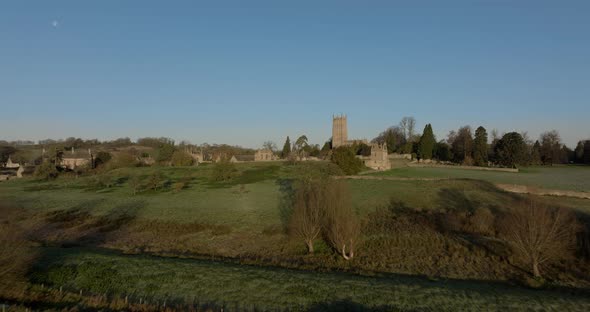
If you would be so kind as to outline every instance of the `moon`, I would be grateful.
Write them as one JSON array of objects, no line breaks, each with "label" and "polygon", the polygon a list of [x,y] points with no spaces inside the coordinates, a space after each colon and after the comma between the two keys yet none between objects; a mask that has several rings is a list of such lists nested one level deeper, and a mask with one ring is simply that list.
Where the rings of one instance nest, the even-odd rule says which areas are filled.
[{"label": "moon", "polygon": [[59,25],[59,21],[55,20],[54,19],[51,23],[51,25],[55,28],[57,28]]}]

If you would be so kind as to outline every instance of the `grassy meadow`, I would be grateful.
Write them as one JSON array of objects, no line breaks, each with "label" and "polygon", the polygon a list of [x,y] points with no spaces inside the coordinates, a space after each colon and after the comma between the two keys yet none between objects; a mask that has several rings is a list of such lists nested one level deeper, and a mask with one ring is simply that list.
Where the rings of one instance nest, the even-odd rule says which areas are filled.
[{"label": "grassy meadow", "polygon": [[410,167],[404,166],[392,170],[381,172],[374,172],[370,175],[410,178],[439,178],[462,179],[472,179],[488,181],[494,183],[527,185],[550,189],[590,192],[590,167],[586,166],[562,165],[547,167],[535,167],[521,168],[518,173],[446,168],[422,167]]},{"label": "grassy meadow", "polygon": [[[316,171],[329,170],[329,164],[323,162],[294,165],[274,163],[239,163],[234,178],[226,182],[211,182],[212,164],[193,167],[146,167],[117,169],[106,173],[76,177],[65,175],[49,182],[28,178],[0,183],[0,202],[21,209],[30,215],[20,223],[32,230],[40,256],[30,276],[32,282],[77,290],[181,301],[194,300],[243,305],[264,310],[286,307],[298,309],[329,310],[340,304],[355,304],[359,309],[404,310],[588,310],[590,302],[584,295],[590,287],[590,270],[585,262],[564,262],[545,268],[551,287],[543,290],[532,290],[517,286],[515,280],[526,279],[527,273],[505,250],[496,246],[493,239],[472,233],[457,233],[440,230],[433,218],[442,213],[455,212],[468,216],[477,210],[486,209],[496,214],[522,200],[523,196],[498,190],[492,183],[532,184],[548,188],[588,190],[590,169],[578,167],[533,168],[518,173],[507,173],[431,168],[404,168],[372,174],[405,177],[445,177],[451,180],[345,180],[350,188],[354,208],[363,222],[363,242],[355,259],[345,262],[324,243],[318,240],[314,255],[307,255],[303,244],[287,236],[284,201],[294,180],[302,169]],[[541,202],[575,209],[582,218],[590,216],[590,200],[561,197],[537,197]],[[158,188],[145,187],[154,176],[158,176]],[[139,180],[145,186],[134,192],[133,179]]]}]

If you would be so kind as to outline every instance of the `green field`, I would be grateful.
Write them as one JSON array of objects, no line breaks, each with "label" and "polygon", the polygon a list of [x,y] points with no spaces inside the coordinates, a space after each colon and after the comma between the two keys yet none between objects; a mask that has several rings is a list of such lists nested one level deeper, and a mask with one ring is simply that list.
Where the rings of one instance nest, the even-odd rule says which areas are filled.
[{"label": "green field", "polygon": [[[98,176],[64,176],[52,181],[24,179],[0,183],[0,202],[23,208],[35,215],[29,221],[51,222],[56,234],[45,239],[52,246],[79,246],[75,248],[39,248],[41,256],[31,276],[35,282],[98,293],[120,293],[139,297],[185,301],[189,298],[233,305],[239,301],[241,305],[266,309],[281,307],[317,307],[329,311],[330,305],[349,304],[362,308],[448,310],[588,310],[590,303],[586,296],[578,295],[589,282],[577,276],[580,271],[566,273],[559,267],[551,269],[553,290],[533,290],[510,285],[513,278],[527,273],[511,265],[505,257],[477,244],[432,229],[398,228],[388,236],[367,234],[355,261],[346,262],[320,241],[314,255],[305,255],[302,243],[289,239],[282,229],[284,225],[282,202],[289,184],[302,167],[277,164],[237,164],[238,173],[232,181],[222,183],[210,182],[211,166],[131,168],[119,169],[107,173],[109,185],[97,185]],[[450,177],[450,180],[346,180],[351,189],[353,204],[360,218],[368,221],[376,210],[392,205],[420,212],[461,211],[472,212],[483,207],[499,213],[524,197],[497,189],[492,183],[541,183],[544,188],[587,189],[589,169],[578,167],[530,168],[520,173],[507,173],[427,168],[403,168],[375,174],[403,177]],[[586,217],[590,214],[590,200],[561,197],[537,197],[546,203],[573,208]],[[146,182],[155,173],[162,174],[162,186],[156,190],[146,190],[134,195],[129,181],[136,175]],[[312,170],[326,170],[327,163],[305,165]],[[184,189],[175,192],[173,185],[179,181],[189,181]],[[231,258],[231,262],[202,260],[208,258]],[[106,223],[117,224],[107,230],[101,227]],[[107,249],[136,254],[130,255],[106,251]],[[572,286],[575,292],[559,290]],[[178,256],[194,258],[178,260]]]},{"label": "green field", "polygon": [[566,291],[551,291],[529,290],[514,286],[491,283],[446,280],[436,281],[423,278],[391,275],[361,276],[343,273],[319,273],[272,268],[266,268],[200,260],[172,259],[144,256],[122,256],[107,252],[79,249],[47,250],[44,263],[35,277],[39,283],[53,283],[56,287],[63,286],[74,291],[82,289],[86,292],[128,295],[137,298],[146,297],[150,300],[190,302],[214,302],[227,306],[229,310],[239,308],[267,310],[289,308],[296,310],[333,310],[346,306],[345,310],[377,309],[381,311],[407,310],[488,311],[520,310],[525,311],[548,311],[552,310],[583,311],[590,309],[590,300],[587,296]]},{"label": "green field", "polygon": [[487,171],[447,168],[411,167],[403,167],[383,172],[375,172],[370,174],[377,176],[387,176],[409,178],[430,178],[475,179],[488,181],[494,183],[513,184],[528,185],[551,189],[582,191],[590,192],[590,166],[555,166],[553,167],[539,167],[521,168],[519,173]]}]

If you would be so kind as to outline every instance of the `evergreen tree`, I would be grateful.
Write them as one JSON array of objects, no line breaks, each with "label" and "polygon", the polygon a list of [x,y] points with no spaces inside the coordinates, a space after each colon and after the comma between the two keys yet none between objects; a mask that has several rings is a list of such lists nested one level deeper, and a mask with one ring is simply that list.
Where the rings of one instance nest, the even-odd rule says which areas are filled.
[{"label": "evergreen tree", "polygon": [[488,139],[487,132],[485,128],[480,126],[476,129],[475,133],[474,146],[474,164],[477,166],[487,166],[488,158],[488,147],[487,143]]},{"label": "evergreen tree", "polygon": [[423,134],[420,139],[418,149],[418,156],[422,159],[432,159],[434,147],[436,143],[431,125],[427,124],[424,129]]},{"label": "evergreen tree", "polygon": [[526,161],[527,157],[526,152],[526,145],[522,137],[519,133],[514,132],[510,132],[505,134],[498,142],[495,147],[495,153],[497,156],[497,160],[499,164],[508,167],[514,167],[518,165],[526,165]]},{"label": "evergreen tree", "polygon": [[287,136],[285,143],[283,147],[281,155],[283,159],[289,156],[291,152],[291,145],[289,136]]}]

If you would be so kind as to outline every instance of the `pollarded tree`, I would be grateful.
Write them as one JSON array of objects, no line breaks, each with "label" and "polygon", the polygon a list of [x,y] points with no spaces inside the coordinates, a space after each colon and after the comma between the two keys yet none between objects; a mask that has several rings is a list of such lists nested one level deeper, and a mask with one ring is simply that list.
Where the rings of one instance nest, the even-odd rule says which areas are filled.
[{"label": "pollarded tree", "polygon": [[321,234],[324,206],[326,202],[326,198],[325,185],[321,179],[301,179],[297,184],[293,198],[292,213],[289,222],[289,233],[303,240],[309,253],[314,253],[314,242]]},{"label": "pollarded tree", "polygon": [[345,260],[349,260],[353,258],[360,238],[360,224],[359,219],[352,206],[352,201],[350,195],[350,191],[347,187],[346,182],[342,180],[333,180],[326,186],[325,193],[326,191],[325,214],[324,225],[327,237],[332,246]]},{"label": "pollarded tree", "polygon": [[419,142],[418,152],[418,156],[422,159],[432,159],[433,155],[434,145],[435,147],[436,142],[431,125],[432,124],[427,124],[425,127],[422,135]]},{"label": "pollarded tree", "polygon": [[553,262],[564,258],[570,255],[575,247],[575,242],[577,223],[575,216],[572,211],[564,209],[552,209],[533,202],[531,202],[518,207],[505,216],[501,223],[500,230],[503,237],[512,247],[516,255],[530,266],[535,277],[541,277],[540,265]]},{"label": "pollarded tree", "polygon": [[477,166],[487,166],[488,158],[488,143],[487,145],[488,138],[486,129],[481,126],[476,129],[475,133],[474,146],[474,164]]},{"label": "pollarded tree", "polygon": [[289,136],[287,136],[286,140],[283,147],[281,155],[283,159],[284,158],[289,157],[289,156],[291,153],[291,145]]}]

